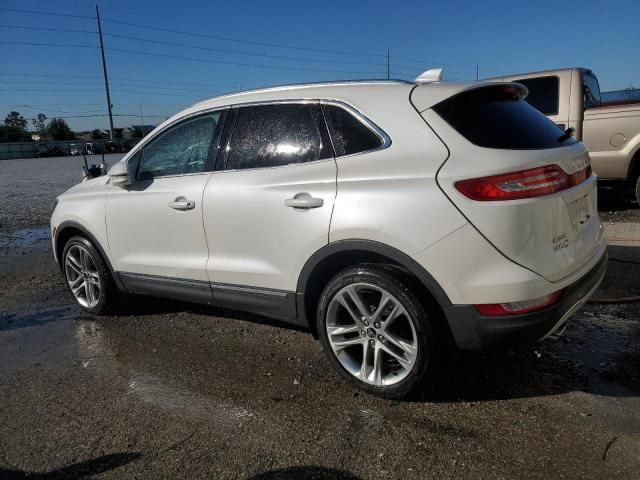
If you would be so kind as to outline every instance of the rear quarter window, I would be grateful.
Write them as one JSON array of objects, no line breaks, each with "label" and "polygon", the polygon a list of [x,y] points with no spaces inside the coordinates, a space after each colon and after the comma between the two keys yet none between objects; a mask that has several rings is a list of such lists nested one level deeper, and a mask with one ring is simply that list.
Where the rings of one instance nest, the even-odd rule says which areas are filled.
[{"label": "rear quarter window", "polygon": [[368,151],[380,148],[383,144],[383,139],[375,133],[352,114],[344,109],[338,106],[326,104],[322,106],[330,136],[332,141],[336,156],[350,155]]},{"label": "rear quarter window", "polygon": [[560,141],[564,132],[543,114],[523,100],[522,90],[513,86],[491,86],[469,90],[454,96],[436,105],[434,109],[442,118],[467,140],[478,146],[487,148],[517,150],[547,149],[570,145],[577,142],[573,137]]}]

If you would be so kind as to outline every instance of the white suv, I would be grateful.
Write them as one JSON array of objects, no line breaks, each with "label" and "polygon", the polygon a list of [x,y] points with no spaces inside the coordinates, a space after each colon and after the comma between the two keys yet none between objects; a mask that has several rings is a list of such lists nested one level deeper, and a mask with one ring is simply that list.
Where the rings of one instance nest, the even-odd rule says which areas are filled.
[{"label": "white suv", "polygon": [[451,343],[467,351],[524,341],[535,341],[561,332],[567,319],[589,298],[603,276],[606,262],[606,239],[596,209],[596,177],[591,171],[587,149],[523,100],[527,88],[517,84],[383,81],[289,86],[228,95],[195,104],[160,125],[104,176],[81,183],[60,196],[51,220],[54,251],[74,298],[89,312],[101,314],[114,305],[121,292],[161,296],[254,312],[308,328],[320,341],[331,363],[343,378],[370,392],[389,397],[405,396],[424,380],[441,348]]}]

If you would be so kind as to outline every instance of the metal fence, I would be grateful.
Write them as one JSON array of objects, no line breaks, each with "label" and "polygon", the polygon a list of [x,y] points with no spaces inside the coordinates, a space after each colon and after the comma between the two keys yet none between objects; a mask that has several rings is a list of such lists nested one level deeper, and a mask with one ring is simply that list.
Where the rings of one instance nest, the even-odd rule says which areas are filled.
[{"label": "metal fence", "polygon": [[621,90],[605,92],[601,92],[601,99],[602,105],[607,105],[622,104],[640,102],[640,89],[624,89],[626,90]]},{"label": "metal fence", "polygon": [[91,155],[105,153],[121,153],[129,151],[140,139],[121,139],[110,141],[103,140],[81,141],[75,140],[65,141],[0,143],[0,160],[43,157],[51,157],[73,155]]}]

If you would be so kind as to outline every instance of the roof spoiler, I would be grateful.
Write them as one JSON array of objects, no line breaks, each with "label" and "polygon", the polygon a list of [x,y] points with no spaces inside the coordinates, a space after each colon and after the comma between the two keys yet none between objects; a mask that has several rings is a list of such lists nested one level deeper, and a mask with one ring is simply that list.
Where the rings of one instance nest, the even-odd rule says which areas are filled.
[{"label": "roof spoiler", "polygon": [[438,68],[436,69],[430,69],[424,72],[417,77],[416,76],[415,82],[419,84],[423,84],[435,82],[438,82],[442,80],[443,72],[443,68]]}]

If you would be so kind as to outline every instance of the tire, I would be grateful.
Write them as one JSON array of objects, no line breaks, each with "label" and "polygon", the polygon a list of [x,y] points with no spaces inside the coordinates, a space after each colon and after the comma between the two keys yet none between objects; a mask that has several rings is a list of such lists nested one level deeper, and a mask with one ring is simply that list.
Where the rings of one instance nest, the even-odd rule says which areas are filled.
[{"label": "tire", "polygon": [[636,179],[635,184],[635,197],[636,201],[640,206],[640,177],[639,175]]},{"label": "tire", "polygon": [[[385,269],[383,265],[362,264],[342,270],[325,287],[320,298],[317,311],[317,322],[319,338],[324,351],[333,367],[343,379],[352,385],[371,394],[387,398],[405,398],[418,389],[429,375],[436,357],[434,331],[432,324],[422,304],[411,290],[394,274],[392,269]],[[358,307],[356,298],[360,300]]]},{"label": "tire", "polygon": [[73,236],[66,243],[61,257],[63,274],[68,288],[77,303],[86,311],[92,314],[101,315],[113,310],[118,299],[118,291],[109,270],[100,254],[89,240],[81,236]]}]

